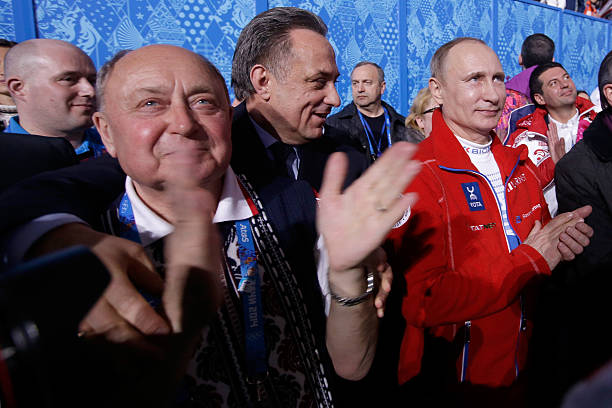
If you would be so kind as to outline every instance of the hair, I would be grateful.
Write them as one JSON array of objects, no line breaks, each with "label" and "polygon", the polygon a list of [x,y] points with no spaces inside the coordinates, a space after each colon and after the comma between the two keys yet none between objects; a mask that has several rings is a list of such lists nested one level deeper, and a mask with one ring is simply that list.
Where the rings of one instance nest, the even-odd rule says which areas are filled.
[{"label": "hair", "polygon": [[542,74],[550,69],[557,67],[561,68],[567,72],[563,66],[559,63],[555,62],[548,62],[543,64],[542,64],[535,68],[530,77],[529,83],[530,93],[530,97],[533,102],[536,106],[540,106],[534,98],[534,94],[538,94],[542,95],[543,82],[539,79]]},{"label": "hair", "polygon": [[600,98],[602,109],[606,109],[610,108],[610,104],[607,100],[604,94],[603,90],[604,86],[612,83],[612,51],[610,51],[604,58],[600,66],[598,74],[598,86],[600,94]]},{"label": "hair", "polygon": [[[125,56],[134,51],[129,49],[118,51],[109,61],[108,61],[102,66],[98,72],[96,80],[96,98],[98,106],[98,110],[102,112],[104,111],[104,99],[105,89],[109,79],[117,63]],[[195,56],[199,57],[204,64],[210,71],[218,81],[222,82],[226,98],[229,106],[229,96],[224,78],[215,65],[206,58],[199,54],[193,53]]]},{"label": "hair", "polygon": [[97,108],[100,112],[104,110],[104,102],[103,102],[105,90],[106,85],[111,74],[117,62],[134,50],[130,49],[125,49],[118,52],[109,60],[101,67],[97,74],[96,81],[95,90],[96,94]]},{"label": "hair", "polygon": [[233,57],[231,83],[237,99],[243,100],[254,94],[255,90],[250,79],[250,72],[252,67],[257,64],[265,66],[276,78],[284,78],[287,70],[287,58],[291,55],[292,47],[290,35],[291,30],[298,29],[307,29],[325,36],[327,32],[327,27],[320,17],[308,11],[293,7],[278,7],[263,12],[254,17],[241,32],[237,42]]},{"label": "hair", "polygon": [[19,43],[17,43],[17,42],[1,38],[0,39],[0,47],[5,48],[11,48]]},{"label": "hair", "polygon": [[540,65],[552,61],[555,49],[555,45],[552,39],[545,35],[540,33],[534,34],[527,37],[522,44],[521,53],[523,65],[526,68],[536,65]]},{"label": "hair", "polygon": [[385,81],[384,74],[384,70],[377,64],[373,62],[367,61],[362,61],[358,63],[357,63],[351,72],[351,78],[352,76],[354,71],[358,68],[362,66],[370,65],[376,68],[378,75],[379,84]]},{"label": "hair", "polygon": [[421,129],[418,125],[416,121],[417,117],[423,115],[425,108],[432,99],[431,92],[427,86],[419,91],[417,95],[413,101],[409,114],[405,120],[405,126],[421,131]]},{"label": "hair", "polygon": [[488,46],[485,42],[477,38],[469,37],[458,37],[443,45],[437,49],[432,58],[430,63],[431,77],[436,78],[442,80],[444,75],[444,66],[445,60],[448,54],[452,48],[459,44],[467,41],[471,41],[483,44]]}]

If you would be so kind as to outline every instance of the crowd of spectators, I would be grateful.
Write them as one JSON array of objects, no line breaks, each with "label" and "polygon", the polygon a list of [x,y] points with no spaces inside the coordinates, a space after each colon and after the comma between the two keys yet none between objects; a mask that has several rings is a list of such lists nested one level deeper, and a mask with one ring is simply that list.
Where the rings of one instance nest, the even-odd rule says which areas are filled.
[{"label": "crowd of spectators", "polygon": [[[578,90],[561,61],[554,61],[554,42],[540,32],[526,37],[517,60],[523,71],[507,81],[498,56],[483,40],[469,37],[455,38],[436,50],[430,63],[431,76],[404,117],[382,99],[387,87],[383,69],[373,61],[360,61],[351,71],[352,100],[331,117],[329,112],[342,104],[335,85],[339,74],[325,24],[318,15],[298,8],[280,6],[256,15],[241,32],[233,57],[231,83],[237,99],[232,107],[224,77],[208,59],[184,48],[161,44],[120,51],[97,72],[90,57],[69,42],[47,39],[0,43],[2,78],[0,82],[0,160],[4,175],[0,184],[0,276],[77,244],[89,248],[109,270],[110,282],[71,334],[86,351],[97,356],[92,382],[101,387],[88,406],[225,406],[266,407],[399,406],[554,407],[596,407],[611,403],[609,328],[611,246],[612,52],[601,63],[598,79],[602,110],[591,102],[586,92]],[[592,1],[556,2],[558,7],[593,8],[604,17],[607,5]],[[21,398],[10,389],[12,362],[0,381],[0,397]]]}]

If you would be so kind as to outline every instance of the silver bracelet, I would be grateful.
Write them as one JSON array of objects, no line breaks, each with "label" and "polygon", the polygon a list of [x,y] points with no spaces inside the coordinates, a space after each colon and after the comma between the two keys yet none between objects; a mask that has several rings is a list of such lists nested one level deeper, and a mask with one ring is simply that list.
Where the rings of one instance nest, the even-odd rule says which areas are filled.
[{"label": "silver bracelet", "polygon": [[336,294],[332,291],[330,286],[330,294],[332,299],[340,305],[349,307],[357,305],[363,302],[373,293],[374,285],[374,275],[372,272],[368,272],[366,279],[367,283],[367,287],[364,293],[356,297],[349,298],[347,297],[341,297]]}]

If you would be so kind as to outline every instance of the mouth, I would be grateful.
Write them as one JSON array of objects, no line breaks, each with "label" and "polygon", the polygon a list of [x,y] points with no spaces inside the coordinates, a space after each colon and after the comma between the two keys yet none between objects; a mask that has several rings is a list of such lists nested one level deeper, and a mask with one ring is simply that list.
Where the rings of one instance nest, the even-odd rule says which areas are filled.
[{"label": "mouth", "polygon": [[320,113],[314,112],[313,115],[319,117],[324,120],[326,120],[327,117],[331,111],[327,112],[324,112]]}]

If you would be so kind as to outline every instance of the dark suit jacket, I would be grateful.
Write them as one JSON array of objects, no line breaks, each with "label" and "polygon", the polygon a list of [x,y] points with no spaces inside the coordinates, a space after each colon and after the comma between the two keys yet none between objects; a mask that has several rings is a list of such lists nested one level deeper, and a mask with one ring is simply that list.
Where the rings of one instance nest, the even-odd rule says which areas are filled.
[{"label": "dark suit jacket", "polygon": [[24,134],[0,133],[0,175],[0,191],[21,180],[45,171],[57,169],[78,163],[76,155],[73,148],[69,142],[63,138],[48,137]]}]

